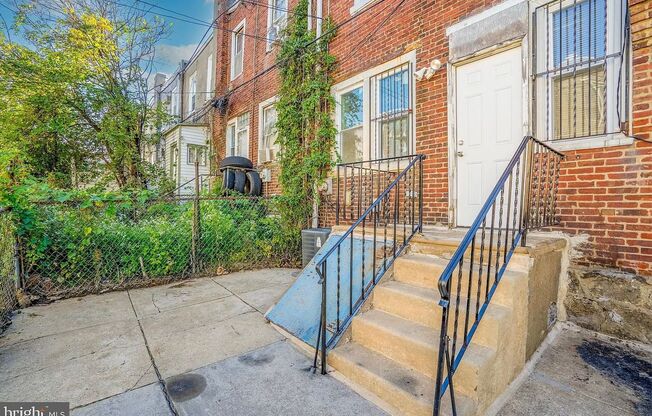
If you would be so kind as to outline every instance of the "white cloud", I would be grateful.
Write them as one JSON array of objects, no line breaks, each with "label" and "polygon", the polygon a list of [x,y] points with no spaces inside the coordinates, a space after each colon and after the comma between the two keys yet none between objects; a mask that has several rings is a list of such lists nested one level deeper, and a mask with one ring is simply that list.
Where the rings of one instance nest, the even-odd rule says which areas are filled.
[{"label": "white cloud", "polygon": [[182,59],[189,59],[197,46],[197,44],[179,45],[160,44],[156,48],[155,59],[171,66],[177,66]]}]

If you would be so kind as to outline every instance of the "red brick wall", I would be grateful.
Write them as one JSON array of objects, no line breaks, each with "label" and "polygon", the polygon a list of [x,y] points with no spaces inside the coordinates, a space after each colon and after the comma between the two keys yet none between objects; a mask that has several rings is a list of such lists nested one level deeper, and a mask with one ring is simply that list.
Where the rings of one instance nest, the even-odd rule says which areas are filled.
[{"label": "red brick wall", "polygon": [[[651,145],[639,140],[629,146],[565,152],[568,157],[561,170],[559,212],[562,230],[571,234],[587,234],[590,243],[582,249],[584,256],[577,262],[610,266],[647,275],[652,275],[652,154]],[[340,29],[329,49],[338,59],[338,67],[333,77],[338,82],[411,51],[416,51],[418,68],[426,66],[434,57],[446,64],[448,58],[448,40],[444,33],[447,27],[468,16],[501,2],[497,0],[479,0],[431,1],[407,0],[396,10],[400,0],[385,0]],[[416,83],[416,151],[427,155],[424,167],[424,218],[426,223],[448,223],[448,164],[447,73],[443,68],[430,80]],[[266,53],[266,41],[247,37],[245,43],[245,62],[243,76],[233,81],[229,80],[230,33],[218,30],[216,43],[220,49],[220,60],[216,66],[219,96],[237,87],[229,96],[229,105],[225,116],[216,115],[214,125],[215,148],[219,159],[224,153],[224,136],[226,121],[246,111],[250,111],[250,158],[256,162],[258,139],[258,104],[275,95],[278,83],[278,74],[275,70],[240,88],[241,83],[274,64],[274,52]],[[632,133],[642,139],[652,140],[652,0],[630,0],[633,48]],[[267,7],[244,2],[233,13],[222,15],[217,25],[231,30],[246,16],[248,34],[266,37]],[[336,25],[348,19],[353,0],[324,1]],[[266,185],[266,192],[279,192],[275,174],[274,182]],[[297,1],[290,1],[291,8]]]},{"label": "red brick wall", "polygon": [[588,244],[581,248],[584,256],[575,261],[582,265],[605,265],[652,277],[652,144],[642,140],[652,140],[652,0],[630,0],[633,56],[632,123],[632,134],[640,139],[629,146],[614,147],[566,152],[567,158],[561,169],[559,214],[561,219],[561,230],[568,233],[588,235]]}]

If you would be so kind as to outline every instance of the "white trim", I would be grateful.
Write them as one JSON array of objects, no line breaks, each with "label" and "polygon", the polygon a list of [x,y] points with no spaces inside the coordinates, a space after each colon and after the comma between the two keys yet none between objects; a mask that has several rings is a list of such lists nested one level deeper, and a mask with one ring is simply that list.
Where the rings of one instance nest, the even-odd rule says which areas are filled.
[{"label": "white trim", "polygon": [[528,0],[506,0],[504,2],[483,11],[477,14],[471,16],[461,21],[446,28],[446,36],[450,36],[451,34],[483,20],[494,15],[514,6],[527,1]]},{"label": "white trim", "polygon": [[[354,89],[360,86],[363,86],[363,139],[365,140],[363,148],[363,160],[375,159],[378,154],[376,143],[371,143],[370,132],[371,104],[369,101],[370,92],[372,87],[371,82],[371,78],[376,75],[396,67],[409,63],[416,68],[416,51],[414,50],[403,55],[360,73],[337,84],[332,87],[331,92],[335,99],[336,103],[336,107],[334,115],[335,119],[335,125],[338,131],[337,142],[337,149],[340,150],[340,119],[339,115],[341,110],[340,99],[341,95]],[[416,151],[416,81],[411,82],[410,101],[410,105],[412,109],[411,148]],[[413,74],[408,74],[408,76],[413,76]]]},{"label": "white trim", "polygon": [[[233,30],[231,37],[230,60],[230,79],[231,81],[235,79],[241,75],[244,71],[244,61],[245,53],[246,35],[245,37],[246,29],[246,19],[243,19]],[[241,30],[243,36],[242,43],[242,52],[241,57],[242,63],[240,72],[236,74],[235,71],[235,46],[236,48],[235,39],[236,37]]]},{"label": "white trim", "polygon": [[[241,156],[249,158],[250,145],[251,139],[251,112],[244,112],[228,120],[226,127],[226,132],[225,137],[226,147],[225,152],[227,156]],[[246,142],[247,152],[243,155],[240,147],[240,143],[238,137],[238,131],[243,130],[237,120],[244,115],[248,115],[246,128],[247,132],[247,138]],[[229,154],[231,147],[229,142],[228,144],[228,131],[231,126],[234,126],[234,133],[232,139],[234,142],[234,154]]]},{"label": "white trim", "polygon": [[613,133],[604,135],[579,138],[574,138],[559,140],[553,140],[545,142],[546,144],[559,151],[564,151],[599,148],[630,145],[634,142],[634,138],[623,133]]},{"label": "white trim", "polygon": [[517,48],[521,50],[522,63],[521,80],[523,88],[522,105],[522,136],[528,135],[530,119],[529,114],[530,93],[529,86],[530,82],[527,76],[530,60],[528,35],[519,40],[500,47],[493,46],[477,54],[472,55],[473,59],[469,61],[468,57],[463,57],[459,63],[447,63],[448,73],[448,143],[448,215],[449,227],[458,227],[457,220],[458,203],[457,164],[457,105],[456,101],[457,95],[456,87],[457,75],[457,68],[469,63],[474,62]]},{"label": "white trim", "polygon": [[264,123],[265,125],[264,113],[265,109],[271,106],[276,104],[278,101],[278,96],[274,96],[259,103],[258,118],[258,137],[257,160],[257,164],[271,162],[275,161],[275,159],[260,161],[260,153],[262,145],[264,134]]},{"label": "white trim", "polygon": [[205,102],[211,99],[213,94],[214,62],[212,53],[208,55],[207,62],[206,85]]},{"label": "white trim", "polygon": [[352,16],[365,9],[371,6],[372,4],[377,2],[379,0],[354,0],[353,5],[350,9],[350,13]]},{"label": "white trim", "polygon": [[[266,32],[266,38],[270,39],[269,36],[270,30],[272,26],[272,16],[275,11],[282,12],[284,13],[283,24],[279,26],[279,30],[283,30],[287,25],[288,15],[288,11],[278,10],[279,6],[273,4],[274,0],[268,0],[268,10]],[[277,33],[277,37],[275,39],[266,41],[266,52],[270,52],[272,50],[274,43],[276,43],[280,37],[280,33]],[[289,7],[289,3],[286,1],[286,7]],[[308,22],[312,21],[308,18]]]}]

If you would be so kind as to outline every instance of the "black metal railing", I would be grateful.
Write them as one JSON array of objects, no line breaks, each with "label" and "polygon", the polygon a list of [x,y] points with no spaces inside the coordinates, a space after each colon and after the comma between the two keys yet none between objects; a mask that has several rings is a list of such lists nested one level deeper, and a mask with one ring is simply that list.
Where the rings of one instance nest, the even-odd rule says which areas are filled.
[{"label": "black metal railing", "polygon": [[[363,177],[367,176],[368,192],[362,193],[356,207],[361,212],[353,224],[336,242],[333,246],[316,260],[316,270],[319,276],[322,292],[320,320],[313,367],[317,368],[317,359],[321,352],[321,373],[326,374],[326,359],[327,351],[346,329],[370,293],[416,233],[422,231],[423,215],[423,161],[425,157],[421,155],[363,162],[353,167],[346,165],[346,169],[354,169],[357,183],[365,183]],[[383,185],[380,174],[393,178],[389,184]],[[381,161],[387,169],[381,170],[376,165]],[[337,206],[338,215],[341,207]]]},{"label": "black metal railing", "polygon": [[560,167],[564,155],[532,137],[525,137],[497,183],[439,279],[440,305],[443,309],[437,367],[434,412],[435,416],[440,414],[441,400],[449,387],[452,407],[455,415],[455,404],[453,377],[486,311],[518,244],[525,245],[528,230],[549,226],[557,224],[556,209]]},{"label": "black metal railing", "polygon": [[[336,190],[335,213],[335,224],[351,223],[361,217],[364,212],[378,197],[381,193],[387,189],[407,165],[412,161],[415,156],[394,157],[338,164],[336,168],[335,186]],[[417,191],[415,188],[409,191]]]}]

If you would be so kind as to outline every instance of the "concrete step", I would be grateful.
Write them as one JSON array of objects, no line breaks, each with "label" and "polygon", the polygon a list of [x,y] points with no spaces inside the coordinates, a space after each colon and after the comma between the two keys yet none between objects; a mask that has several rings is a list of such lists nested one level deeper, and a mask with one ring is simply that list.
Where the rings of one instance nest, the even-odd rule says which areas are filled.
[{"label": "concrete step", "polygon": [[[394,361],[355,342],[350,342],[336,348],[329,353],[329,364],[354,383],[362,387],[393,407],[402,415],[415,416],[431,416],[433,411],[435,380],[419,372],[401,365]],[[476,414],[476,405],[474,400],[456,392],[457,416],[469,416]],[[449,394],[446,393],[441,410],[443,415],[452,415]]]},{"label": "concrete step", "polygon": [[[440,329],[443,309],[439,304],[440,296],[438,290],[416,286],[398,281],[386,281],[374,289],[373,296],[373,307],[377,309],[433,329]],[[503,306],[491,304],[487,309],[472,341],[482,345],[497,348],[501,336],[511,323],[511,309]],[[460,333],[464,330],[464,322],[467,303],[466,296],[460,299],[458,329]],[[476,302],[472,295],[470,308],[469,327],[473,324],[475,318]],[[450,334],[454,329],[455,324],[454,315],[454,309],[451,309],[449,324]],[[485,300],[482,295],[481,300]]]},{"label": "concrete step", "polygon": [[[423,236],[417,234],[411,241],[411,252],[438,256],[445,259],[450,259],[458,248],[463,236],[462,234],[456,237],[447,237]],[[510,268],[513,270],[526,271],[528,267],[529,263],[530,248],[519,246],[515,248],[514,253],[510,261]],[[487,232],[485,243],[485,248],[483,254],[484,264],[489,258],[490,253],[489,246],[489,236]],[[480,236],[478,233],[474,255],[474,262],[478,263],[480,255]],[[497,244],[494,240],[491,252],[493,260],[496,256]],[[500,252],[504,254],[504,230],[501,239],[501,247]],[[469,260],[471,252],[470,246],[465,253],[464,258]],[[498,238],[496,233],[494,238]]]},{"label": "concrete step", "polygon": [[[439,340],[439,332],[431,328],[376,309],[372,309],[354,318],[352,325],[352,341],[381,354],[407,367],[420,372],[429,377],[434,378],[436,374]],[[455,377],[456,386],[461,393],[473,398],[477,394],[480,381],[488,379],[496,352],[490,348],[472,343],[467,350],[457,370]]]},{"label": "concrete step", "polygon": [[[450,261],[431,255],[411,253],[399,257],[394,264],[394,280],[401,282],[411,284],[415,286],[432,289],[438,289],[438,280]],[[509,270],[505,272],[491,303],[509,307],[512,306],[516,290],[527,286],[527,273]],[[463,296],[467,292],[469,283],[469,266],[463,266],[461,286]],[[471,280],[472,284],[472,293],[477,291],[479,272],[478,266],[475,266]],[[451,294],[456,296],[458,272],[456,268],[453,275]],[[482,268],[481,293],[484,293],[486,286],[486,268]],[[490,279],[490,286],[494,283],[493,267]]]}]

